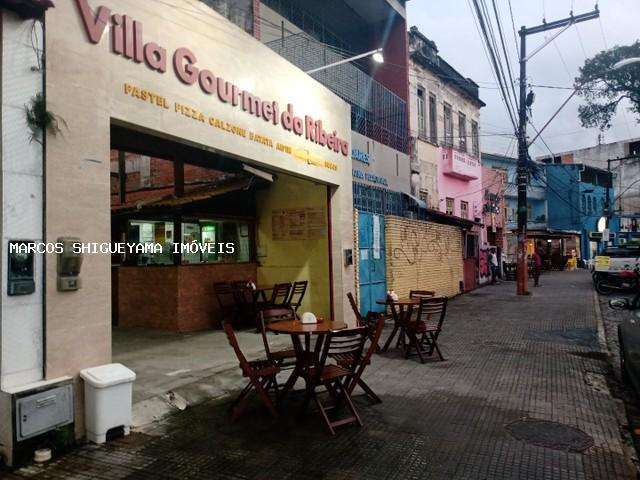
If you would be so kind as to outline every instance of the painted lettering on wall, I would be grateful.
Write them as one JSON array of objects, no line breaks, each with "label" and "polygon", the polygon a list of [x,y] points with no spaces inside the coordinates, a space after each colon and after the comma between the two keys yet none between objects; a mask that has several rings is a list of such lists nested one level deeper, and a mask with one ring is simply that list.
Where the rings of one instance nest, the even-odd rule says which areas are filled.
[{"label": "painted lettering on wall", "polygon": [[[217,98],[220,102],[229,104],[274,125],[280,125],[285,130],[316,144],[347,157],[350,151],[349,143],[338,135],[337,131],[325,130],[322,120],[307,115],[303,116],[297,115],[293,104],[287,104],[286,109],[281,108],[277,101],[265,100],[216,75],[210,70],[199,66],[198,58],[193,51],[185,47],[180,47],[175,50],[172,56],[172,67],[177,78],[187,86],[193,86],[197,84],[203,93]],[[162,74],[167,71],[168,55],[167,49],[155,42],[145,42],[143,34],[143,23],[126,15],[113,14],[109,7],[99,6],[95,14],[86,0],[75,0],[89,41],[94,44],[99,44],[108,25],[111,24],[110,33],[111,52],[138,63],[143,63],[152,70]]]},{"label": "painted lettering on wall", "polygon": [[353,169],[352,172],[353,178],[365,180],[369,182],[385,186],[388,186],[388,180],[384,177],[372,173],[360,171],[362,170]]},{"label": "painted lettering on wall", "polygon": [[352,160],[354,160],[365,164],[368,165],[371,163],[371,156],[367,153],[358,149],[353,149],[352,152]]}]

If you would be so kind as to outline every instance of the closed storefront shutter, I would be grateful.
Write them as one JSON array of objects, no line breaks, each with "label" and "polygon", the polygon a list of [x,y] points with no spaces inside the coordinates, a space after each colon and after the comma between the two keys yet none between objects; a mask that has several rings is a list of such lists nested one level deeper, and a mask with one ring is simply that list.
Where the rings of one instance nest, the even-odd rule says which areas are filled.
[{"label": "closed storefront shutter", "polygon": [[408,295],[411,289],[434,290],[437,295],[453,296],[460,293],[460,282],[463,278],[462,231],[459,227],[386,215],[385,220],[387,263],[387,288],[402,296]]}]

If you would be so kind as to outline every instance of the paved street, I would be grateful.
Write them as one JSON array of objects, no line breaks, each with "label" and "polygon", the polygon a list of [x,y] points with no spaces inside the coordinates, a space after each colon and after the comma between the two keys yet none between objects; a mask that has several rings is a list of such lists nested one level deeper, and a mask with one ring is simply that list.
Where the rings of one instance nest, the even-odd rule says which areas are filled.
[{"label": "paved street", "polygon": [[546,274],[530,297],[515,298],[513,282],[481,289],[452,301],[441,345],[447,362],[423,364],[402,359],[396,351],[377,357],[365,377],[382,398],[383,404],[370,407],[362,397],[358,401],[365,427],[344,427],[332,438],[326,434],[319,417],[313,413],[301,422],[295,421],[296,397],[288,403],[288,412],[280,422],[271,421],[261,409],[254,409],[233,426],[224,423],[225,405],[220,402],[205,403],[164,420],[154,428],[102,447],[86,446],[45,467],[30,467],[7,476],[12,479],[99,478],[136,478],[337,479],[356,478],[413,479],[633,479],[618,427],[615,404],[603,384],[607,366],[599,350],[594,299],[588,272]]}]

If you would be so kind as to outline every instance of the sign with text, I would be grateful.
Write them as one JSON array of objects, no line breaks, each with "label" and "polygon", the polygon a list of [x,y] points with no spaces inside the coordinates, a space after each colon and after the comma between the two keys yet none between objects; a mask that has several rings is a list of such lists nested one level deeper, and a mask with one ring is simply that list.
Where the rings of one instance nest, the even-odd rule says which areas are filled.
[{"label": "sign with text", "polygon": [[441,153],[443,169],[443,174],[455,177],[464,180],[475,180],[481,177],[481,166],[479,160],[464,152],[459,151],[449,147],[447,148],[441,148]]}]

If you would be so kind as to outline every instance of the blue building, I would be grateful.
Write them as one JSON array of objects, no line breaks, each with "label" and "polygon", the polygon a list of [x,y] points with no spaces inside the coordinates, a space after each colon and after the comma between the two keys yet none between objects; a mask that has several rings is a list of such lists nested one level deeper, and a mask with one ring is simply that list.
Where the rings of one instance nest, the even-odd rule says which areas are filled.
[{"label": "blue building", "polygon": [[[527,251],[530,255],[535,248],[542,252],[551,265],[563,265],[568,257],[575,251],[576,255],[580,250],[580,230],[571,225],[563,225],[559,223],[550,221],[550,215],[555,207],[548,202],[548,175],[544,165],[540,164],[540,171],[538,176],[530,178],[527,194]],[[506,222],[507,258],[510,262],[515,261],[517,238],[517,159],[503,155],[483,153],[482,158],[483,167],[506,171],[508,182],[504,193],[506,210],[505,214]]]},{"label": "blue building", "polygon": [[[505,171],[507,175],[507,186],[505,190],[505,202],[506,208],[505,217],[507,230],[514,231],[517,227],[517,159],[497,154],[482,153],[482,163],[483,167]],[[527,203],[528,219],[527,228],[531,231],[547,229],[547,209],[546,186],[543,179],[531,179],[527,192]]]},{"label": "blue building", "polygon": [[[598,220],[605,215],[607,188],[610,188],[609,194],[611,199],[615,199],[615,194],[611,184],[610,174],[605,170],[581,164],[549,164],[545,166],[547,183],[548,219],[549,227],[564,230],[572,230],[580,232],[580,254],[582,259],[587,260],[593,259],[602,248],[603,244],[598,237]],[[609,230],[614,233],[618,231],[618,217],[610,219]]]}]

